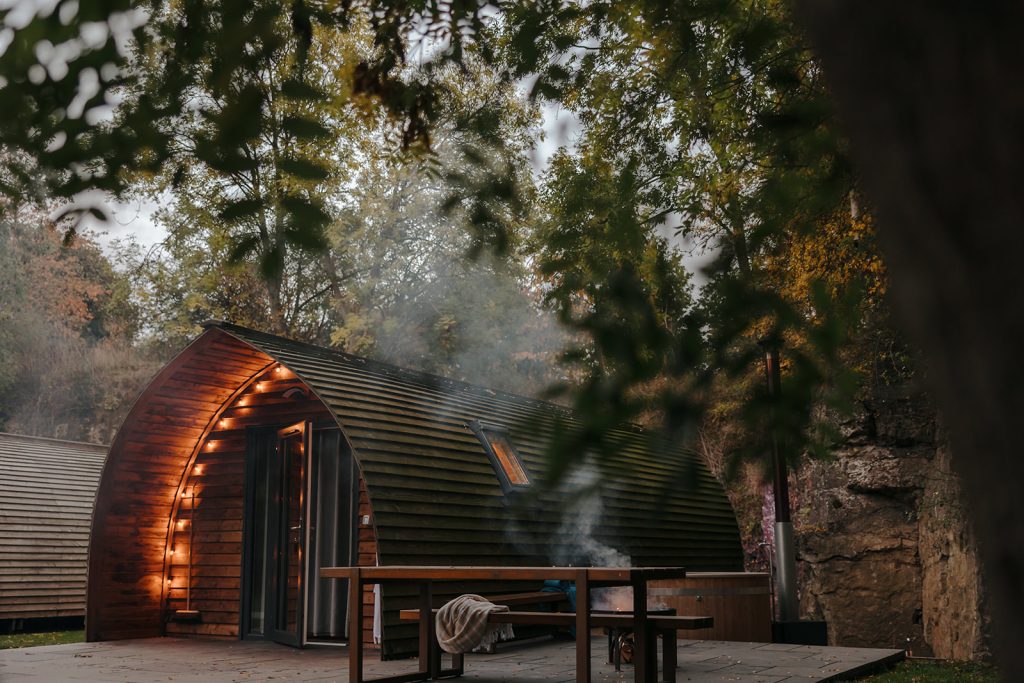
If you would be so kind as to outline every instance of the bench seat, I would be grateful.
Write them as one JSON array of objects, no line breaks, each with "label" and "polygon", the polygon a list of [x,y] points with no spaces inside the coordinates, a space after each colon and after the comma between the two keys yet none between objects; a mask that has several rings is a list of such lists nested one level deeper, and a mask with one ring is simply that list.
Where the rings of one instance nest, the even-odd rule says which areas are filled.
[{"label": "bench seat", "polygon": [[[510,612],[492,612],[487,620],[492,623],[506,623],[516,625],[535,625],[572,626],[576,625],[576,612],[567,612],[508,611]],[[648,617],[648,621],[657,631],[672,630],[693,630],[713,627],[713,616],[669,616],[653,615]],[[591,615],[590,624],[595,627],[628,628],[633,627],[634,619],[631,613],[617,614],[597,613]],[[420,612],[418,609],[400,610],[400,620],[419,621]],[[436,616],[438,609],[433,609],[432,614]]]},{"label": "bench seat", "polygon": [[486,599],[495,604],[511,606],[516,605],[525,605],[568,602],[568,596],[565,592],[551,591],[535,591],[493,596],[484,596]]}]

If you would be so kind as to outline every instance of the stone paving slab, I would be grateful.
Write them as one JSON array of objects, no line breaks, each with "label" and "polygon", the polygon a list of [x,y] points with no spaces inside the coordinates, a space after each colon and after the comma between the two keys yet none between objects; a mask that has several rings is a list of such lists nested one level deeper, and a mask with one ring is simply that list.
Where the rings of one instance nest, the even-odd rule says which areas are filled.
[{"label": "stone paving slab", "polygon": [[[220,683],[244,683],[254,681],[318,681],[348,682],[345,648],[314,648],[299,650],[261,641],[225,641],[171,638],[60,645],[0,651],[0,679],[3,683],[55,681],[121,683],[199,682]],[[684,683],[806,683],[848,679],[903,658],[900,650],[781,645],[714,641],[679,641],[677,682]],[[537,641],[501,645],[498,655],[468,655],[464,683],[569,683],[575,680],[575,651],[573,642]],[[605,662],[606,649],[602,641],[595,637],[592,673],[593,683],[630,683],[633,669],[625,664],[621,673]],[[369,656],[365,664],[368,677],[407,672],[415,668],[415,660],[382,662]]]}]

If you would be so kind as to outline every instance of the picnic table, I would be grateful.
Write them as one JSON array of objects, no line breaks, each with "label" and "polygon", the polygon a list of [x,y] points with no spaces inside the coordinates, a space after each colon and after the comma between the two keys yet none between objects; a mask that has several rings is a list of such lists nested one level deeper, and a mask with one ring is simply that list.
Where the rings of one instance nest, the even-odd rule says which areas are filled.
[{"label": "picnic table", "polygon": [[[607,617],[595,618],[590,609],[590,589],[600,587],[631,586],[633,590],[633,609],[631,619],[634,632],[634,673],[636,683],[652,683],[656,680],[657,667],[655,643],[656,633],[647,613],[647,585],[649,581],[686,578],[685,569],[677,567],[488,567],[426,566],[372,566],[368,567],[331,567],[320,569],[322,578],[349,579],[350,624],[362,624],[362,590],[368,584],[401,583],[418,585],[420,589],[418,671],[374,680],[383,683],[413,682],[463,675],[462,657],[457,654],[453,668],[443,669],[435,654],[432,609],[433,586],[435,582],[568,580],[576,583],[577,607],[575,616],[576,638],[576,683],[589,683],[591,676],[591,627]],[[363,647],[357,626],[349,641],[349,683],[363,683]]]}]

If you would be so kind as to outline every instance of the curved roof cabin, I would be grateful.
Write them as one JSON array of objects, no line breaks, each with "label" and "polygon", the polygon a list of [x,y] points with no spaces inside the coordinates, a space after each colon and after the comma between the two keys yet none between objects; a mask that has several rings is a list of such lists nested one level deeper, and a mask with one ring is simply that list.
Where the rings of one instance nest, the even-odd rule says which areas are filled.
[{"label": "curved roof cabin", "polygon": [[[638,565],[682,565],[693,571],[742,571],[742,553],[734,514],[722,489],[696,456],[678,449],[654,456],[650,441],[641,430],[621,432],[621,456],[605,466],[599,505],[586,504],[587,517],[563,510],[564,493],[533,497],[544,471],[543,452],[557,421],[572,428],[573,415],[564,408],[396,367],[223,323],[214,323],[157,375],[135,404],[112,445],[98,492],[90,551],[87,637],[93,640],[176,634],[268,638],[293,645],[348,639],[344,586],[318,578],[318,567],[349,565],[513,565],[608,562],[600,553],[611,548]],[[399,624],[396,613],[408,597],[397,590],[383,594],[382,634],[385,657],[414,649],[416,626]],[[375,598],[366,595],[362,633],[369,639]],[[696,487],[671,486],[683,472],[693,476]]]},{"label": "curved roof cabin", "polygon": [[16,622],[27,619],[82,617],[85,612],[86,590],[86,561],[91,513],[107,446],[6,433],[0,433],[0,622]]}]

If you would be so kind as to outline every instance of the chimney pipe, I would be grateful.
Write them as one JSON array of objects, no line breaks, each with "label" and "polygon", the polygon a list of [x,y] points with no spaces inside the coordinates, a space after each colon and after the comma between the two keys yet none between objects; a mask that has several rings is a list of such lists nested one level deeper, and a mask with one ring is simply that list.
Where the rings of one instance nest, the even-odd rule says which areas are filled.
[{"label": "chimney pipe", "polygon": [[795,543],[790,508],[787,466],[783,456],[778,427],[778,405],[781,392],[781,374],[779,362],[779,342],[775,340],[764,340],[759,343],[763,349],[767,386],[771,409],[770,415],[775,517],[776,602],[778,606],[778,620],[782,622],[799,621],[795,556]]}]

